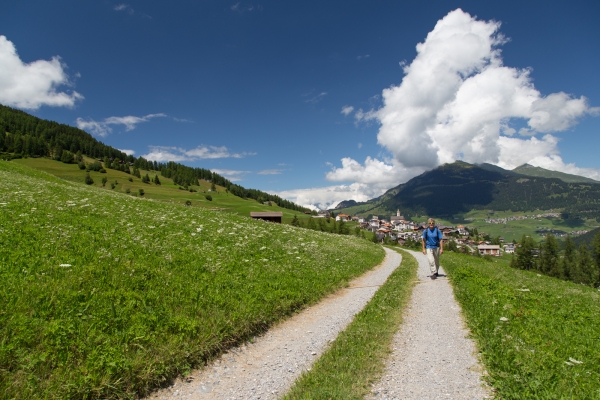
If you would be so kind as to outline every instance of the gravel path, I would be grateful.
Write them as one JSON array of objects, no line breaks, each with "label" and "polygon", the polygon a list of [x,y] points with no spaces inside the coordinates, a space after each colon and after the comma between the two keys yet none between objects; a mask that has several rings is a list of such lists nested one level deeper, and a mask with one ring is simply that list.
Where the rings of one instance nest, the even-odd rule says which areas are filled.
[{"label": "gravel path", "polygon": [[[431,280],[426,256],[418,252],[411,252],[419,262],[418,277],[420,282],[415,287],[402,324],[393,341],[393,352],[387,362],[386,370],[380,382],[374,384],[369,399],[479,399],[491,397],[490,392],[483,384],[481,376],[483,370],[475,357],[476,348],[473,342],[467,336],[469,332],[463,322],[459,306],[454,297],[452,289],[442,269],[439,272],[444,275],[435,280]],[[443,254],[441,260],[443,266]]]},{"label": "gravel path", "polygon": [[251,343],[232,349],[206,368],[194,372],[185,380],[179,380],[171,387],[159,391],[148,397],[155,400],[174,399],[271,399],[281,397],[291,386],[304,370],[309,370],[311,366],[326,349],[328,344],[351,322],[355,314],[361,311],[377,290],[400,263],[402,257],[397,253],[386,249],[385,261],[379,266],[351,282],[349,288],[344,289],[285,321]]}]

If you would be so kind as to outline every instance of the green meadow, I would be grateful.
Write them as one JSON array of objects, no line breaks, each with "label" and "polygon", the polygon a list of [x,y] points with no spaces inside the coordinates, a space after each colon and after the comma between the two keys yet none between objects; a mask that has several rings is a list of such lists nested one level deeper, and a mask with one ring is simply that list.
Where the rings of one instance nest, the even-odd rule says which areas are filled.
[{"label": "green meadow", "polygon": [[[119,182],[115,189],[100,187],[101,174],[92,175],[96,184],[90,186],[67,181],[83,182],[79,170],[65,170],[58,162],[55,176],[21,165],[48,161],[41,159],[28,159],[18,162],[0,161],[0,302],[0,392],[3,398],[69,398],[76,399],[137,397],[206,362],[222,351],[263,331],[274,323],[343,286],[350,280],[381,262],[384,255],[383,248],[362,239],[252,220],[232,212],[213,211],[203,204],[199,193],[181,192],[181,199],[160,199],[160,193],[168,184],[156,186],[127,181],[128,175],[109,170],[106,176]],[[144,185],[147,195],[140,197],[125,193],[125,185]],[[224,202],[213,201],[220,209],[233,196],[218,192]],[[185,195],[193,198],[191,208],[184,205]]]},{"label": "green meadow", "polygon": [[460,302],[469,327],[481,353],[481,358],[487,371],[486,378],[494,389],[498,398],[505,399],[596,399],[600,397],[600,293],[597,289],[537,274],[533,271],[516,270],[509,267],[509,261],[500,259],[492,260],[445,252],[442,263],[452,282],[456,298]]},{"label": "green meadow", "polygon": [[[199,207],[246,216],[255,211],[262,212],[266,211],[283,212],[283,223],[290,223],[295,215],[301,220],[308,219],[309,216],[299,212],[272,205],[267,205],[259,203],[253,199],[243,199],[227,192],[225,188],[216,185],[216,191],[210,191],[212,183],[202,180],[198,181],[199,185],[191,187],[197,192],[191,192],[187,190],[183,190],[170,179],[162,176],[159,171],[140,170],[141,176],[148,174],[151,180],[157,174],[161,183],[157,185],[153,183],[143,183],[141,179],[121,171],[106,168],[106,174],[94,171],[89,172],[94,182],[91,186],[139,197],[139,189],[144,189],[143,197],[173,204],[184,204],[189,200],[191,207]],[[87,172],[78,168],[77,164],[67,164],[47,158],[40,157],[38,158],[26,158],[13,160],[13,162],[46,172],[62,179],[76,183],[83,183]],[[84,156],[84,161],[90,165],[94,160]],[[107,183],[103,187],[102,182],[103,177],[107,179]],[[212,200],[207,200],[205,195],[210,195]],[[114,188],[110,185],[114,183]]]}]

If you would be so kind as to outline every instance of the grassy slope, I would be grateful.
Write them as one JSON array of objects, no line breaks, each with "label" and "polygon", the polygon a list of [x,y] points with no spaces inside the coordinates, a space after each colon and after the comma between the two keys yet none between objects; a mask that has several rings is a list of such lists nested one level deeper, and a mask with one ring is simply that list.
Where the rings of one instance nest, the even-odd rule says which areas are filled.
[{"label": "grassy slope", "polygon": [[262,330],[301,307],[314,302],[381,261],[384,253],[380,247],[356,238],[321,233],[210,210],[137,198],[109,190],[72,183],[14,163],[1,161],[0,166],[0,279],[0,338],[0,392],[4,398],[122,398],[140,394],[203,362],[222,350]]},{"label": "grassy slope", "polygon": [[569,174],[557,171],[548,170],[543,168],[531,166],[532,165],[525,164],[514,169],[511,171],[521,174],[529,176],[537,177],[552,178],[556,178],[560,179],[565,182],[576,183],[580,182],[587,183],[600,183],[600,182],[593,179],[571,174]]},{"label": "grassy slope", "polygon": [[520,241],[523,234],[532,236],[533,239],[537,241],[543,240],[543,236],[534,232],[539,229],[552,229],[564,231],[568,233],[577,230],[590,230],[595,228],[598,224],[596,220],[581,221],[566,221],[559,218],[545,218],[508,221],[507,224],[492,224],[485,222],[485,218],[500,218],[512,216],[537,214],[544,213],[543,211],[525,212],[527,213],[520,212],[518,213],[509,211],[495,212],[491,215],[488,211],[482,210],[478,210],[467,213],[465,217],[473,219],[465,222],[466,225],[476,227],[480,232],[484,232],[488,234],[492,237],[501,236],[507,241],[515,240]]},{"label": "grassy slope", "polygon": [[335,340],[328,351],[315,363],[310,372],[303,374],[285,398],[290,399],[363,399],[368,393],[372,384],[383,372],[385,360],[391,351],[391,343],[402,321],[404,309],[410,298],[418,265],[416,259],[407,252],[395,249],[401,253],[403,258],[401,264],[390,276],[386,282],[347,328]]},{"label": "grassy slope", "polygon": [[[225,188],[217,186],[217,192],[209,192],[211,184],[205,181],[200,181],[200,186],[194,186],[197,192],[193,193],[185,190],[180,190],[178,185],[173,184],[172,180],[164,177],[157,171],[140,170],[141,176],[148,174],[152,180],[157,173],[162,185],[148,184],[142,183],[141,179],[117,170],[108,169],[106,173],[90,171],[90,175],[94,181],[93,186],[102,188],[102,178],[105,177],[109,180],[104,189],[111,190],[110,183],[118,181],[114,191],[124,193],[129,189],[132,195],[136,194],[141,187],[145,192],[144,197],[171,203],[184,204],[187,200],[191,201],[193,207],[210,208],[245,216],[254,211],[278,211],[283,212],[283,221],[289,223],[296,214],[299,219],[305,219],[310,217],[300,212],[278,207],[261,204],[252,199],[246,200],[225,192]],[[43,171],[66,180],[77,183],[83,183],[86,172],[79,169],[76,164],[66,164],[45,158],[27,158],[14,160],[13,162]],[[209,201],[205,199],[205,194],[210,194],[213,200]],[[90,163],[95,161],[84,156],[86,162]],[[133,182],[129,182],[128,178],[132,178]]]},{"label": "grassy slope", "polygon": [[[444,267],[449,274],[455,289],[455,295],[461,304],[469,326],[482,354],[482,359],[489,373],[488,380],[496,390],[499,398],[600,398],[600,293],[596,289],[544,276],[539,276],[534,272],[511,269],[505,260],[490,261],[451,253],[445,253]],[[500,321],[502,317],[507,318],[506,322]]]}]

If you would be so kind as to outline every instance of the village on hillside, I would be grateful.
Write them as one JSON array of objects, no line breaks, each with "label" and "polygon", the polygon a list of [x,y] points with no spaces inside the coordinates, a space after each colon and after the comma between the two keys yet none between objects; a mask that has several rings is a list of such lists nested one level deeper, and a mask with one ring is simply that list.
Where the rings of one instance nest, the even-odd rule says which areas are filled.
[{"label": "village on hillside", "polygon": [[[377,216],[373,216],[368,220],[362,217],[346,215],[342,213],[335,215],[335,220],[347,222],[352,221],[358,223],[361,228],[375,234],[379,240],[383,242],[387,238],[392,241],[396,242],[400,245],[404,245],[408,242],[411,241],[420,243],[423,230],[427,228],[426,222],[418,223],[406,220],[401,214],[399,209],[395,215],[390,216],[389,220]],[[439,230],[442,232],[443,236],[442,240],[446,246],[451,240],[456,244],[457,248],[462,249],[466,252],[472,253],[477,252],[482,255],[499,256],[505,253],[510,254],[514,253],[516,245],[515,243],[505,243],[501,236],[499,239],[500,244],[493,244],[488,240],[475,240],[485,236],[485,233],[481,232],[474,238],[469,229],[463,225],[453,226],[438,225]],[[331,216],[330,212],[326,210],[321,210],[315,218],[327,218]]]}]

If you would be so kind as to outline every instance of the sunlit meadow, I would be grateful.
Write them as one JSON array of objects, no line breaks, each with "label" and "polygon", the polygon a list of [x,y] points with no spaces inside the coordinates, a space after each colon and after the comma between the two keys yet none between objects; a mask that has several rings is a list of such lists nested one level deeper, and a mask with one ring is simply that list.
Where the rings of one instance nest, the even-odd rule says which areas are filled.
[{"label": "sunlit meadow", "polygon": [[71,183],[11,162],[0,161],[0,366],[0,392],[4,398],[117,398],[138,396],[206,361],[223,349],[259,333],[276,321],[346,284],[349,280],[382,261],[384,253],[380,247],[361,239],[306,230],[203,209],[162,203]]},{"label": "sunlit meadow", "polygon": [[510,268],[507,260],[488,260],[449,252],[444,254],[443,266],[451,278],[456,298],[460,302],[468,324],[481,352],[481,358],[487,370],[486,378],[495,390],[496,397],[502,399],[600,399],[600,294],[597,289],[537,274],[535,271],[526,271]]}]

